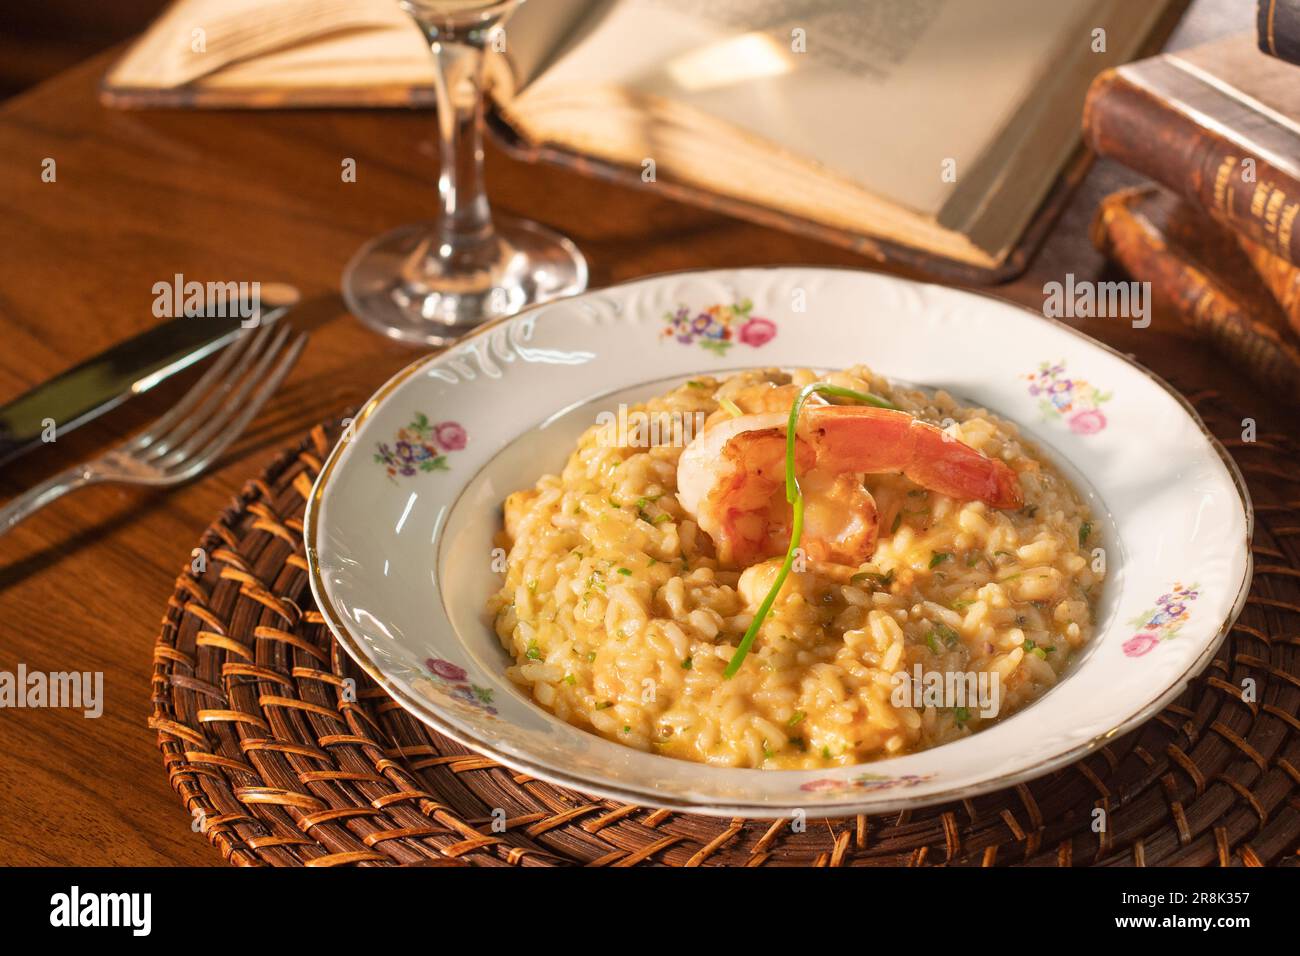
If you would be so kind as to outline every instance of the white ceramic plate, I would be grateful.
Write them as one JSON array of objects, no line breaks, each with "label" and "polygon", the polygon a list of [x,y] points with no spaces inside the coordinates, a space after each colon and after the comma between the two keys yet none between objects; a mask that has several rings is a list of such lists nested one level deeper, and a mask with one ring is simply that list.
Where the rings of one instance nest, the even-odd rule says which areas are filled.
[{"label": "white ceramic plate", "polygon": [[[595,795],[717,815],[782,816],[799,808],[823,816],[875,812],[965,797],[1034,777],[1078,758],[1159,711],[1207,664],[1245,600],[1250,578],[1251,506],[1238,470],[1188,405],[1151,373],[1068,327],[992,298],[845,269],[775,268],[683,273],[646,279],[543,306],[482,330],[447,352],[415,362],[379,389],[330,456],[314,488],[304,527],[314,596],[340,642],[361,666],[408,710],[435,729],[518,770]],[[648,397],[692,375],[759,367],[841,368],[861,362],[901,382],[941,388],[1018,423],[1074,480],[1103,526],[1108,573],[1097,611],[1096,633],[1059,685],[1030,707],[968,738],[923,752],[830,771],[777,771],[716,768],[633,750],[562,722],[534,703],[503,674],[509,662],[482,610],[501,579],[493,570],[492,549],[504,496],[561,467],[577,437],[604,410]]]}]

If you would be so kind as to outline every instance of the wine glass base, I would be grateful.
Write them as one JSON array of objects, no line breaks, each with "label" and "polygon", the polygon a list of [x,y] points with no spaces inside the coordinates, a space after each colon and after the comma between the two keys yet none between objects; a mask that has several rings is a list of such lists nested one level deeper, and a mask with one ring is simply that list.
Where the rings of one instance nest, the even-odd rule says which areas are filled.
[{"label": "wine glass base", "polygon": [[528,306],[585,291],[588,279],[586,260],[569,239],[535,222],[502,215],[494,215],[496,245],[476,268],[466,269],[463,262],[443,274],[436,255],[429,255],[431,244],[436,242],[435,224],[426,222],[403,226],[375,238],[360,249],[343,271],[342,290],[347,307],[362,323],[388,337],[408,343],[435,346],[449,345],[468,331],[498,317],[513,314]]}]

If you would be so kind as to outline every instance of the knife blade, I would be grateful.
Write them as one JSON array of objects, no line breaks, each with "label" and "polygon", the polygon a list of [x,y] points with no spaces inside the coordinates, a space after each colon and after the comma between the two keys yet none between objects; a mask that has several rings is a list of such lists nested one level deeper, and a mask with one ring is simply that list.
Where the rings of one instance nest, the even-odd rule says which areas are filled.
[{"label": "knife blade", "polygon": [[[135,395],[139,395],[229,344],[241,330],[241,315],[246,309],[220,309],[235,315],[179,316],[114,346],[22,394],[0,408],[0,467],[39,445],[50,421],[57,437],[104,414]],[[273,322],[296,304],[300,296],[294,287],[278,283],[265,283],[260,286],[260,323]]]}]

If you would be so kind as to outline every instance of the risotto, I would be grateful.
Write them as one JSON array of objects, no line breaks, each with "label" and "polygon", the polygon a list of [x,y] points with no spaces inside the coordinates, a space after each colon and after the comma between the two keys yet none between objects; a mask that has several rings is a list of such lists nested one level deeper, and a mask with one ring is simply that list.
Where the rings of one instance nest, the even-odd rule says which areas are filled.
[{"label": "risotto", "polygon": [[[949,395],[896,388],[863,366],[838,373],[748,371],[720,380],[701,376],[639,406],[604,416],[583,434],[563,470],[506,499],[501,543],[507,550],[504,584],[486,609],[514,663],[508,675],[557,717],[631,747],[720,766],[796,769],[846,765],[919,750],[966,736],[1020,709],[1054,686],[1073,653],[1088,641],[1105,563],[1093,558],[1101,537],[1074,488],[1009,424],[981,409],[959,407]],[[678,486],[683,449],[721,421],[746,414],[739,399],[759,386],[799,386],[818,381],[874,395],[942,431],[944,440],[1015,483],[1015,509],[942,493],[920,468],[901,473],[850,475],[848,493],[870,511],[870,540],[852,555],[816,547],[817,503],[810,498],[802,548],[732,676],[725,673],[778,576],[785,548],[741,563]]]}]

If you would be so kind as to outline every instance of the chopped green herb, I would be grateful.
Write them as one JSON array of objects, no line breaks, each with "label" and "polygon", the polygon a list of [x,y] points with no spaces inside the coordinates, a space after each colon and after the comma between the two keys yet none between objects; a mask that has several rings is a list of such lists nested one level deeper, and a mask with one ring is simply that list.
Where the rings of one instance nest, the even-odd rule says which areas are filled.
[{"label": "chopped green herb", "polygon": [[971,552],[967,555],[965,563],[968,568],[973,567],[977,564],[981,556],[980,552]]},{"label": "chopped green herb", "polygon": [[542,655],[536,641],[530,641],[526,649],[525,658],[532,660],[542,660]]},{"label": "chopped green herb", "polygon": [[766,740],[763,744],[763,753],[765,759],[772,759],[775,755],[773,751],[769,747]]},{"label": "chopped green herb", "polygon": [[740,417],[744,415],[743,410],[732,400],[726,397],[718,398],[719,405],[733,417]]},{"label": "chopped green herb", "polygon": [[946,646],[951,647],[957,644],[960,640],[958,633],[951,627],[943,623],[936,623],[927,638],[928,644],[932,635],[941,640]]},{"label": "chopped green herb", "polygon": [[682,669],[687,670],[691,670],[693,667],[693,656],[689,656],[681,661],[681,665]]},{"label": "chopped green herb", "polygon": [[971,715],[969,709],[965,707],[957,707],[954,712],[954,716],[959,725],[969,720]]},{"label": "chopped green herb", "polygon": [[1029,639],[1025,639],[1022,645],[1025,650],[1031,651],[1035,648],[1036,644],[1035,640]]},{"label": "chopped green herb", "polygon": [[933,569],[944,562],[952,558],[952,554],[948,552],[932,552],[932,557],[929,563],[929,568]]},{"label": "chopped green herb", "polygon": [[586,659],[588,663],[594,663],[597,656],[596,652],[588,652]]},{"label": "chopped green herb", "polygon": [[878,585],[883,588],[887,588],[891,586],[895,577],[895,570],[892,569],[885,573],[873,572],[860,572],[853,575],[850,579],[850,583],[855,584],[861,584],[869,581]]},{"label": "chopped green herb", "polygon": [[566,674],[563,679],[565,683],[571,686],[576,685],[576,677],[572,674]]},{"label": "chopped green herb", "polygon": [[662,513],[652,518],[651,523],[656,526],[664,522],[671,520],[671,515],[666,513]]},{"label": "chopped green herb", "polygon": [[1039,658],[1045,660],[1047,656],[1046,651],[1041,647],[1034,647],[1030,653]]},{"label": "chopped green herb", "polygon": [[633,572],[629,569],[625,567],[621,567],[617,569],[617,573],[624,576],[631,576]]},{"label": "chopped green herb", "polygon": [[787,726],[792,728],[796,726],[806,718],[806,713],[798,709],[787,722]]},{"label": "chopped green herb", "polygon": [[602,710],[607,709],[612,706],[612,701],[602,701],[597,703],[596,708],[598,710]]},{"label": "chopped green herb", "polygon": [[1078,534],[1078,543],[1082,547],[1091,533],[1092,527],[1090,522],[1085,521],[1080,526]]},{"label": "chopped green herb", "polygon": [[687,386],[694,388],[705,388],[708,386],[704,383],[696,380],[690,380],[686,382]]},{"label": "chopped green herb", "polygon": [[822,749],[822,755],[823,759],[831,759],[832,755],[828,746],[824,746]]},{"label": "chopped green herb", "polygon": [[938,635],[933,629],[927,635],[926,642],[932,653],[939,655],[944,651]]}]

